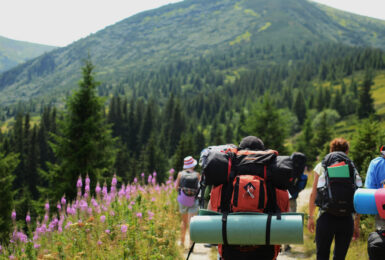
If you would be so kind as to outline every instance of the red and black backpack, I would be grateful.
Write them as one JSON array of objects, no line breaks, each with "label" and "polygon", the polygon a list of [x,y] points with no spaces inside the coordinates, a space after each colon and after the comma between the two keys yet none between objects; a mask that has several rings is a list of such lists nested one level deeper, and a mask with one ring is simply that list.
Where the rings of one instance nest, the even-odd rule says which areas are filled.
[{"label": "red and black backpack", "polygon": [[[217,171],[215,175],[211,170],[207,172],[207,167],[203,171],[203,175],[208,183],[214,185],[211,191],[211,209],[223,213],[223,238],[224,244],[219,246],[219,251],[223,259],[274,259],[277,257],[280,247],[279,245],[269,245],[269,238],[270,230],[267,230],[266,241],[266,245],[254,246],[238,246],[227,244],[226,229],[227,214],[234,212],[257,212],[280,216],[280,212],[287,212],[289,208],[289,199],[287,190],[279,190],[276,186],[285,188],[290,181],[290,176],[286,175],[277,178],[276,173],[276,158],[279,153],[273,150],[262,151],[238,150],[233,148],[222,152],[221,154],[217,153],[211,157],[217,160]],[[227,165],[226,174],[223,174],[226,167],[222,164],[227,160]],[[218,170],[220,164],[222,171]]]}]

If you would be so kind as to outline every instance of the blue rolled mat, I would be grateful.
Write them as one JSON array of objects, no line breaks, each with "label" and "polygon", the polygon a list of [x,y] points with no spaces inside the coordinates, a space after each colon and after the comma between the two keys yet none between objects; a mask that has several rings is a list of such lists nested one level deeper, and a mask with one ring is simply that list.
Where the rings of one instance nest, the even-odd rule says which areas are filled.
[{"label": "blue rolled mat", "polygon": [[[236,245],[262,245],[266,244],[266,227],[268,216],[267,214],[257,213],[230,213],[227,218],[227,239],[229,244]],[[272,216],[270,232],[270,244],[303,244],[303,215],[298,213],[282,213],[280,221],[276,216]],[[197,243],[223,244],[222,231],[222,215],[217,213],[213,214],[209,214],[205,214],[193,217],[190,222],[190,236],[191,240]]]},{"label": "blue rolled mat", "polygon": [[361,188],[357,189],[354,195],[354,207],[356,212],[360,214],[378,214],[378,212],[375,199],[375,195],[376,189],[366,189]]}]

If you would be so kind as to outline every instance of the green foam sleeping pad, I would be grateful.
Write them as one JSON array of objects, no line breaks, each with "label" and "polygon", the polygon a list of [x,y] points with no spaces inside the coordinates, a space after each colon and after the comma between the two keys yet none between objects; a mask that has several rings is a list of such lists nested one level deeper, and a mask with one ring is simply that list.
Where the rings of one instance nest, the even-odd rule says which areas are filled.
[{"label": "green foam sleeping pad", "polygon": [[[261,213],[229,213],[227,220],[227,240],[230,245],[266,245],[266,228],[268,215]],[[192,217],[190,223],[190,236],[191,240],[197,243],[219,244],[223,244],[222,231],[222,214],[213,211],[201,210],[198,216]],[[270,244],[303,244],[303,214],[297,213],[282,213],[279,221],[276,216],[272,216],[270,232]]]}]

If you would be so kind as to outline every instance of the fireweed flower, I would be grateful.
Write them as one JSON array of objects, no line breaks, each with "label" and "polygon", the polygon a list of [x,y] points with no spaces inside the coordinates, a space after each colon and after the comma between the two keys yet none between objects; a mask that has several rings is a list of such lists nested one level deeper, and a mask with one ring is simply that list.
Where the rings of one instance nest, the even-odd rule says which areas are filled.
[{"label": "fireweed flower", "polygon": [[138,181],[136,177],[135,176],[134,180],[135,185]]},{"label": "fireweed flower", "polygon": [[106,228],[105,233],[110,234],[110,230],[108,228],[107,230]]},{"label": "fireweed flower", "polygon": [[61,208],[61,205],[58,201],[57,206],[57,208],[60,212]]},{"label": "fireweed flower", "polygon": [[76,186],[78,189],[81,188],[82,188],[82,180],[80,175],[79,175]]},{"label": "fireweed flower", "polygon": [[11,214],[11,217],[14,222],[16,219],[16,213],[14,209]]},{"label": "fireweed flower", "polygon": [[87,173],[85,181],[86,185],[89,185],[90,183],[90,179],[88,174]]},{"label": "fireweed flower", "polygon": [[111,185],[114,186],[118,185],[117,184],[117,180],[116,175],[115,173],[112,179]]},{"label": "fireweed flower", "polygon": [[151,220],[153,219],[154,213],[150,211],[146,212],[148,213],[148,219]]},{"label": "fireweed flower", "polygon": [[105,215],[101,215],[103,216],[100,216],[100,220],[103,224],[104,223],[106,219]]},{"label": "fireweed flower", "polygon": [[115,213],[112,209],[109,214],[112,216],[115,216]]},{"label": "fireweed flower", "polygon": [[85,188],[85,192],[89,193],[90,191],[90,185],[88,184],[86,184]]},{"label": "fireweed flower", "polygon": [[48,200],[45,204],[45,211],[48,212],[50,207],[49,204]]},{"label": "fireweed flower", "polygon": [[122,226],[121,224],[121,231],[122,233],[126,233],[128,228],[127,225],[123,224]]},{"label": "fireweed flower", "polygon": [[99,245],[101,245],[102,243],[99,239],[97,243]]},{"label": "fireweed flower", "polygon": [[139,212],[137,214],[136,212],[136,216],[139,218],[142,218],[142,214],[143,213]]},{"label": "fireweed flower", "polygon": [[29,211],[26,216],[26,222],[29,224],[31,220],[31,218],[29,214]]},{"label": "fireweed flower", "polygon": [[100,194],[101,190],[99,183],[98,181],[95,189],[95,192],[98,196]]}]

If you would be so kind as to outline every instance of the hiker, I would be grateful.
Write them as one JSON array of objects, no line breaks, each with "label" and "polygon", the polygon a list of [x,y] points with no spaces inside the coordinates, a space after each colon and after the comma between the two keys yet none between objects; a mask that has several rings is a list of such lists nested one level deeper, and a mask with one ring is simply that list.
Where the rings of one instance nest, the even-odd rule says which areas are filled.
[{"label": "hiker", "polygon": [[[366,188],[375,189],[383,188],[385,183],[385,147],[381,146],[380,150],[381,156],[378,157],[372,160],[368,168],[365,182],[365,186]],[[384,230],[385,228],[385,220],[379,217],[378,213],[375,217],[375,221],[376,229],[380,229]]]},{"label": "hiker", "polygon": [[198,187],[200,179],[200,174],[194,170],[195,166],[197,165],[197,161],[191,156],[184,157],[183,171],[179,172],[177,177],[176,184],[176,188],[178,192],[178,196],[179,210],[182,216],[181,231],[181,246],[185,246],[184,244],[186,231],[189,225],[191,217],[198,213],[199,206],[199,202],[195,195],[198,191]]},{"label": "hiker", "polygon": [[[235,180],[239,181],[239,187],[243,186],[243,189],[238,189],[237,192],[238,201],[237,205],[234,204],[230,201],[231,206],[225,203],[221,204],[221,196],[219,192],[227,192],[229,186],[222,187],[220,186],[214,186],[211,192],[211,197],[208,208],[212,210],[224,212],[225,217],[229,212],[227,207],[231,208],[233,212],[240,212],[244,211],[249,212],[268,212],[269,214],[273,214],[277,212],[284,212],[288,211],[288,192],[285,190],[279,190],[272,187],[270,183],[268,185],[264,184],[264,180],[256,177],[257,180],[254,187],[250,182],[253,178],[251,172],[253,168],[250,168],[250,175],[238,175]],[[276,258],[279,252],[280,245],[229,245],[225,243],[218,245],[218,257],[222,260],[249,259],[271,260]],[[269,150],[265,150],[264,144],[262,140],[254,136],[250,136],[243,138],[239,145],[237,155],[247,157],[248,151],[252,154],[256,151],[261,151],[261,157],[264,157],[266,161],[270,160],[267,158],[275,158],[277,154],[276,151]],[[261,188],[267,189],[266,192],[267,196],[263,198],[266,200],[265,206],[257,205],[259,206],[247,205],[245,203],[250,196],[254,199],[253,191],[254,193],[256,187],[259,187],[256,193],[258,194]],[[243,180],[247,180],[248,184],[244,187]],[[254,165],[259,168],[262,164]],[[266,174],[266,163],[264,167]],[[228,197],[228,193],[223,197]],[[238,210],[238,206],[243,208]],[[238,171],[240,165],[238,163]]]},{"label": "hiker", "polygon": [[[311,233],[315,232],[315,236],[317,260],[329,259],[330,249],[333,238],[335,239],[334,253],[333,260],[345,259],[352,237],[356,240],[359,236],[359,215],[355,213],[354,222],[353,219],[354,212],[353,199],[355,189],[362,186],[362,181],[353,163],[347,156],[349,149],[349,143],[343,138],[336,138],[330,142],[330,153],[326,155],[322,162],[318,163],[314,169],[315,174],[313,186],[309,201],[309,211],[308,228]],[[314,214],[316,204],[320,207],[316,227],[315,226]],[[329,197],[333,196],[333,200]]]},{"label": "hiker", "polygon": [[[297,199],[300,192],[306,187],[307,181],[307,175],[303,172],[297,181],[292,189],[289,189],[289,212],[297,213]],[[288,252],[291,250],[291,246],[288,244],[284,245],[283,246],[283,250],[284,252]]]}]

